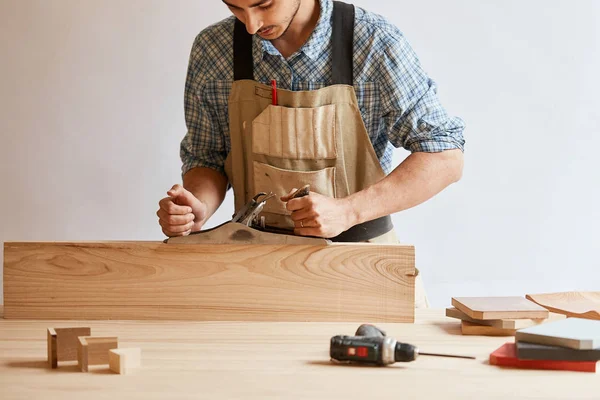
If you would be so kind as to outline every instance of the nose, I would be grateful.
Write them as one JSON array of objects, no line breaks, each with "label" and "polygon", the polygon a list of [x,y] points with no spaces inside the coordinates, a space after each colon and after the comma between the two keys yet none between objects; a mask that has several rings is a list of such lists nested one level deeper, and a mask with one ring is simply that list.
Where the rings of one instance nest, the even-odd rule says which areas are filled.
[{"label": "nose", "polygon": [[249,34],[253,35],[256,34],[259,29],[263,26],[263,22],[261,21],[259,16],[250,12],[248,12],[246,16],[245,25],[247,30]]}]

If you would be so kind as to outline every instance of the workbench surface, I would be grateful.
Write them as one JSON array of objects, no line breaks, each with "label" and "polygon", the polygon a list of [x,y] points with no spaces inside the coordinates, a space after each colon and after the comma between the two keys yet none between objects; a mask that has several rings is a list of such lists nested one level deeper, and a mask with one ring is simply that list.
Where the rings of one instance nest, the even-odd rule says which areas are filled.
[{"label": "workbench surface", "polygon": [[[329,339],[336,334],[353,334],[362,321],[354,323],[170,322],[104,321],[29,321],[0,319],[0,399],[61,399],[76,398],[82,400],[107,399],[277,399],[370,399],[374,398],[471,399],[600,399],[600,374],[575,372],[521,370],[488,365],[489,353],[513,338],[461,336],[459,321],[444,317],[444,310],[417,310],[416,324],[378,324],[388,335],[420,347],[421,351],[454,353],[477,356],[477,360],[443,358],[422,356],[415,362],[384,367],[368,367],[331,364],[328,356]],[[116,375],[103,366],[93,367],[89,373],[78,372],[75,362],[59,363],[59,368],[53,371],[47,367],[46,332],[47,327],[67,327],[71,326],[91,326],[93,336],[118,336],[120,347],[140,347],[142,351],[142,367],[126,375]]]}]

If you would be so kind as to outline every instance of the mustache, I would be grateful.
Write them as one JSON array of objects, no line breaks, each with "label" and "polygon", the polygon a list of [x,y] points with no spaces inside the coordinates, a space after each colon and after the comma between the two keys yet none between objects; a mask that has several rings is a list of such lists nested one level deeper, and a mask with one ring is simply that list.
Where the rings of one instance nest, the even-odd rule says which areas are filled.
[{"label": "mustache", "polygon": [[274,24],[273,26],[269,26],[264,28],[261,28],[258,32],[260,33],[266,31],[275,27]]}]

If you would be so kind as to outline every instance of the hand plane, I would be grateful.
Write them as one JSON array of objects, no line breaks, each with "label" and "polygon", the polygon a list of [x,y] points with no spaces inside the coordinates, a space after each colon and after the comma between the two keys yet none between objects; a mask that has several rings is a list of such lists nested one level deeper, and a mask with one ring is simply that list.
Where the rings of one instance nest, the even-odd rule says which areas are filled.
[{"label": "hand plane", "polygon": [[[255,196],[227,222],[210,229],[193,232],[186,236],[172,237],[164,240],[165,243],[186,244],[289,244],[312,245],[327,245],[333,243],[329,240],[324,238],[297,236],[291,231],[265,226],[264,217],[259,217],[267,201],[276,195],[272,193],[261,192]],[[310,188],[307,184],[293,193],[290,198],[302,197],[309,194]]]}]

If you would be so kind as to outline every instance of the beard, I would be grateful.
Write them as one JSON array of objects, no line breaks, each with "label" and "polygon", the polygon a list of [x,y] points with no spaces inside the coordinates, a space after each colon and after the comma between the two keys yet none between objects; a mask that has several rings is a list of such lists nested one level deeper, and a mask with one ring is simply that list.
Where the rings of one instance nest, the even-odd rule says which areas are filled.
[{"label": "beard", "polygon": [[277,37],[271,40],[281,39],[279,38],[281,38],[287,33],[289,29],[299,10],[301,4],[301,0],[295,0],[294,5],[294,10],[290,17],[284,21],[283,21],[282,25],[287,24],[282,34],[281,34]]}]

